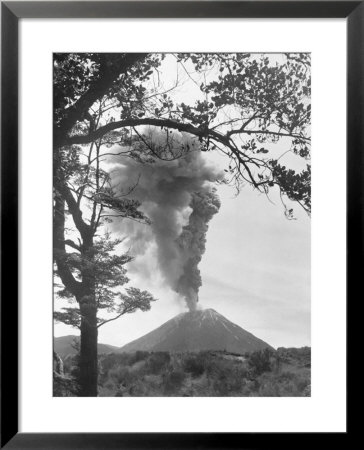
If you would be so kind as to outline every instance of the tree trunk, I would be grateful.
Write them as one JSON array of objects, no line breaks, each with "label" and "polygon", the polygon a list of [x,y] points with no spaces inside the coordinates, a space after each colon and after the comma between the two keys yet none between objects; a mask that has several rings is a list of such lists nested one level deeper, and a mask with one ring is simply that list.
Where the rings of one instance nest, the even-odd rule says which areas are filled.
[{"label": "tree trunk", "polygon": [[[59,183],[55,199],[54,222],[54,255],[57,265],[58,273],[65,287],[75,296],[80,308],[81,318],[81,322],[80,326],[81,332],[80,354],[79,365],[80,372],[79,376],[80,396],[91,397],[97,396],[98,369],[97,340],[98,335],[97,320],[97,306],[95,290],[95,275],[92,268],[93,258],[93,231],[84,221],[75,201],[66,186]],[[64,234],[65,226],[65,198],[78,230],[79,230],[83,239],[83,244],[81,248],[81,256],[92,265],[85,268],[81,271],[82,282],[76,280],[73,275],[67,263],[67,255],[65,245],[65,238]],[[62,192],[64,199],[58,192]]]},{"label": "tree trunk", "polygon": [[98,355],[97,348],[98,332],[96,316],[97,318],[97,312],[95,294],[91,289],[82,296],[79,301],[81,316],[80,356],[79,364],[80,374],[79,382],[80,386],[80,396],[87,397],[96,397],[98,392],[97,386],[98,384]]},{"label": "tree trunk", "polygon": [[77,299],[80,309],[81,316],[80,357],[80,396],[89,397],[93,397],[97,396],[98,390],[98,360],[97,343],[98,339],[97,316],[97,309],[95,277],[93,266],[94,249],[93,239],[93,235],[90,230],[89,232],[83,232],[82,257],[88,262],[87,267],[81,270],[82,282],[82,290],[81,294]]}]

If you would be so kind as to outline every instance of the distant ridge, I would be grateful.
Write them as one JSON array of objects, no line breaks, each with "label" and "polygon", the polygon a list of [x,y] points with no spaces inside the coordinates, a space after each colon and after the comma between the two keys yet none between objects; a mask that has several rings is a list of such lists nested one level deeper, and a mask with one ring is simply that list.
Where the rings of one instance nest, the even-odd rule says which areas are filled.
[{"label": "distant ridge", "polygon": [[[56,337],[54,339],[54,351],[60,355],[63,358],[69,355],[73,355],[77,353],[77,352],[73,345],[75,341],[79,343],[79,336],[71,335],[66,336]],[[98,346],[98,354],[106,353],[104,354],[109,353],[117,351],[118,347],[110,345],[99,343]]]},{"label": "distant ridge", "polygon": [[242,353],[260,350],[266,348],[274,349],[270,345],[227,319],[213,309],[205,309],[180,314],[166,322],[155,330],[121,347],[117,352],[152,351],[190,351],[213,350],[225,350],[231,352]]}]

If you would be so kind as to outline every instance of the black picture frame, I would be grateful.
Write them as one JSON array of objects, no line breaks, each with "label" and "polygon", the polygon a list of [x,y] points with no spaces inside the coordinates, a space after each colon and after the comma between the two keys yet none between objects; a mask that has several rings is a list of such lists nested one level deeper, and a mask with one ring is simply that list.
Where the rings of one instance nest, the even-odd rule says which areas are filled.
[{"label": "black picture frame", "polygon": [[[364,1],[117,1],[27,2],[17,1],[12,2],[1,2],[1,38],[2,42],[1,103],[1,389],[1,448],[12,449],[124,449],[245,448],[258,448],[267,446],[279,438],[280,447],[291,447],[297,443],[306,444],[314,435],[310,433],[302,433],[298,438],[297,433],[74,433],[18,433],[18,326],[18,255],[17,251],[18,235],[18,27],[20,18],[238,18],[346,18],[347,24],[347,237],[347,304],[357,296],[362,271],[363,229],[363,190],[364,96]],[[347,433],[329,433],[340,446],[345,444],[351,430],[348,419]],[[315,444],[328,443],[327,433],[314,433]],[[347,345],[348,356],[353,349]]]}]

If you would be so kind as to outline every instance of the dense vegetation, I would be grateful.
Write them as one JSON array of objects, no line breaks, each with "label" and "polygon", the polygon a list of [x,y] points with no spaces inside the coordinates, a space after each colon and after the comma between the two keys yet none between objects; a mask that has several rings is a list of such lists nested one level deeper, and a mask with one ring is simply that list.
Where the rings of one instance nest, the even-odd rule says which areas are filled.
[{"label": "dense vegetation", "polygon": [[[276,352],[268,349],[241,355],[225,352],[207,351],[196,353],[142,352],[99,355],[99,396],[240,396],[283,397],[310,396],[311,349],[307,346],[300,349],[292,348],[279,348]],[[77,357],[72,356],[65,359],[64,368],[66,376],[77,377]],[[71,392],[67,393],[58,391],[54,395],[75,395]]]}]

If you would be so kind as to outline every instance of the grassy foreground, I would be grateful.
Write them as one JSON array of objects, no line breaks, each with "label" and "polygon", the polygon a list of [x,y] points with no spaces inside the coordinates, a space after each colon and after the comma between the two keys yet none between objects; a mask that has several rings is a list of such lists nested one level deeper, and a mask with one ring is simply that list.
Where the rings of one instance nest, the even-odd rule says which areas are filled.
[{"label": "grassy foreground", "polygon": [[[207,351],[195,353],[142,352],[100,355],[99,360],[99,396],[212,396],[234,396],[285,397],[310,396],[311,370],[311,349],[307,347],[299,348],[280,348],[276,351],[266,350],[241,355],[224,352]],[[77,357],[70,357],[65,359],[64,366],[65,376],[77,378]],[[70,393],[56,392],[56,383],[54,395],[73,395]]]}]

